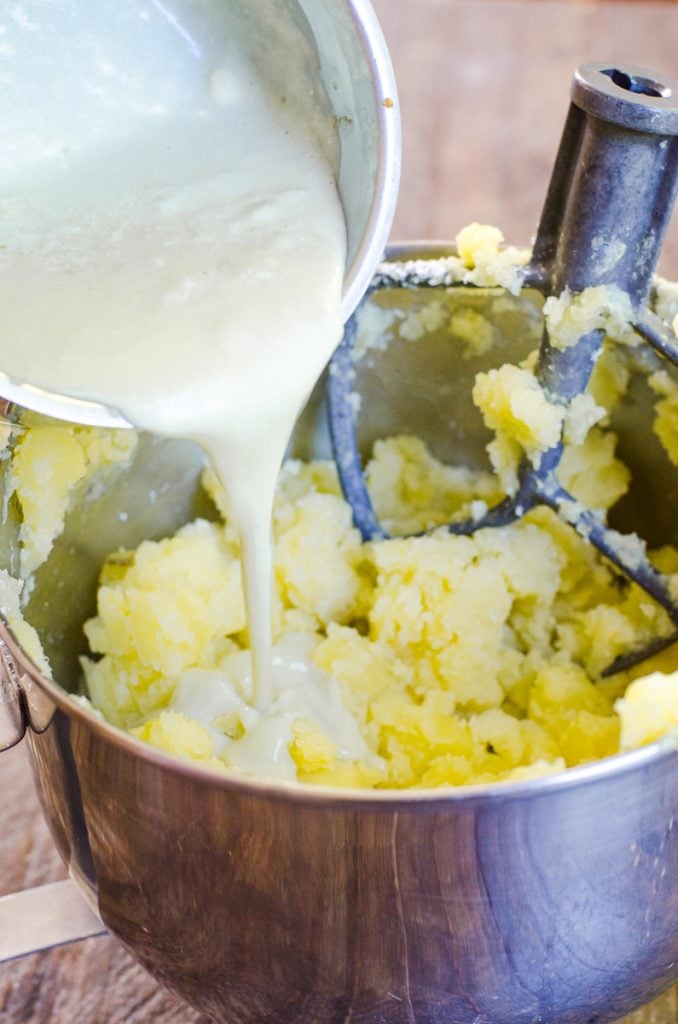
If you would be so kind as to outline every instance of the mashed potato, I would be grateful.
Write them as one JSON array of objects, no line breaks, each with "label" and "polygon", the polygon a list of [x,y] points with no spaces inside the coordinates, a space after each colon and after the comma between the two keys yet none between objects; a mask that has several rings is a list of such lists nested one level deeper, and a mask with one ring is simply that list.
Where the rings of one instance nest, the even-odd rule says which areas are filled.
[{"label": "mashed potato", "polygon": [[[379,787],[444,786],[528,777],[578,765],[654,739],[678,722],[678,672],[661,675],[662,702],[643,678],[629,686],[629,675],[600,682],[597,674],[618,655],[670,628],[665,614],[634,587],[622,592],[601,557],[547,509],[537,509],[516,525],[457,538],[442,528],[429,535],[362,544],[340,492],[333,463],[288,463],[282,470],[274,518],[276,589],[274,613],[276,652],[302,650],[299,660],[315,673],[320,692],[350,713],[364,744],[357,758],[336,742],[333,721],[323,723],[316,707],[292,722],[285,745],[291,769],[282,776],[312,783]],[[227,523],[193,522],[169,540],[143,544],[136,552],[114,555],[104,568],[97,616],[85,626],[92,651],[101,657],[83,662],[91,699],[110,721],[163,748],[213,765],[218,763],[252,773],[236,752],[262,717],[252,706],[237,540]],[[459,508],[458,482],[415,438],[398,437],[379,442],[368,470],[370,480],[388,480],[388,488],[374,495],[381,515],[411,531],[434,507],[442,523]],[[196,668],[208,674],[203,683],[230,689],[224,701],[186,713],[186,692]],[[618,495],[606,482],[606,469],[615,469],[613,448],[599,445],[594,433],[589,454],[601,480],[600,499]],[[678,571],[678,554],[667,549],[657,556],[666,571]],[[256,774],[281,775],[277,765],[259,760]],[[670,670],[677,662],[670,651],[654,663]],[[402,497],[415,480],[410,502]]]},{"label": "mashed potato", "polygon": [[[629,472],[617,457],[608,415],[628,386],[630,344],[623,297],[593,288],[577,298],[547,302],[545,313],[564,348],[586,329],[598,326],[614,332],[623,346],[607,345],[587,393],[565,408],[550,403],[534,376],[534,354],[518,366],[505,365],[477,376],[473,398],[495,436],[488,449],[495,473],[441,464],[418,437],[398,436],[378,441],[365,471],[376,512],[394,539],[362,544],[330,462],[287,462],[281,473],[275,506],[274,702],[267,710],[255,706],[237,538],[224,497],[209,470],[204,481],[224,517],[221,524],[198,519],[164,540],[112,553],[102,569],[97,615],[84,625],[92,655],[82,661],[89,698],[108,721],[175,755],[252,775],[342,786],[389,788],[457,786],[539,776],[678,734],[678,652],[674,647],[631,672],[602,680],[599,673],[617,657],[671,631],[668,615],[635,586],[622,587],[599,554],[547,508],[537,508],[514,525],[453,537],[444,524],[463,515],[477,517],[515,487],[520,459],[534,462],[563,435],[566,445],[558,476],[575,499],[604,514],[628,489]],[[23,576],[44,558],[63,521],[72,487],[98,465],[128,457],[134,440],[98,440],[92,431],[28,432],[12,455],[13,488],[23,510]],[[517,291],[526,253],[502,248],[498,231],[473,224],[458,237],[458,255],[447,260],[445,273],[471,283]],[[677,386],[667,371],[657,370],[648,380],[658,399],[655,429],[673,461],[678,463]],[[478,311],[461,309],[452,325],[464,359],[492,348],[494,328]],[[400,333],[414,342],[446,321],[444,307],[434,297],[424,315],[401,316]],[[652,554],[653,562],[678,584],[678,551],[668,547]],[[385,344],[393,316],[374,308],[372,347]],[[4,612],[18,621],[21,583],[8,579]],[[678,305],[668,285],[658,282],[659,300],[672,315]],[[64,449],[53,470],[55,445]]]}]

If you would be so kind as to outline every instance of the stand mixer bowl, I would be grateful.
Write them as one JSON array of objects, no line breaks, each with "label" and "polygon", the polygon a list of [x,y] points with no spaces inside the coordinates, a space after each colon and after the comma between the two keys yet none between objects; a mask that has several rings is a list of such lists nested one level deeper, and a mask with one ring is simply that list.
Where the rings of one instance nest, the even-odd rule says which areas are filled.
[{"label": "stand mixer bowl", "polygon": [[[250,780],[181,761],[114,729],[73,698],[81,686],[82,622],[93,613],[99,569],[109,551],[166,535],[209,508],[199,486],[203,457],[194,445],[145,437],[130,468],[112,470],[100,486],[75,496],[63,533],[39,571],[24,615],[39,633],[55,678],[42,675],[5,626],[0,626],[0,750],[26,735],[40,800],[60,854],[84,896],[124,947],[163,984],[208,1017],[236,1024],[332,1024],[349,1021],[364,1024],[587,1024],[611,1022],[660,992],[678,978],[678,806],[676,749],[662,744],[556,776],[527,782],[451,791],[385,792],[320,789]],[[368,5],[360,0],[332,4],[299,0],[318,43],[327,84],[337,86],[343,152],[339,186],[347,216],[350,254],[344,301],[346,316],[355,307],[381,254],[396,199],[398,132],[390,67]],[[106,409],[69,407],[53,396],[11,389],[8,381],[3,396],[47,414],[100,425],[118,422]],[[0,530],[0,568],[16,570],[19,525],[10,504]],[[316,443],[313,407],[297,436],[298,451]]]},{"label": "stand mixer bowl", "polygon": [[[656,996],[678,978],[678,751],[668,742],[542,779],[464,789],[397,792],[334,790],[249,780],[177,760],[104,723],[68,695],[81,684],[77,657],[83,650],[81,622],[93,612],[98,568],[109,549],[168,533],[207,508],[199,487],[202,454],[191,444],[144,437],[131,468],[111,471],[106,487],[78,500],[49,559],[39,571],[25,615],[40,633],[58,683],[41,676],[6,629],[2,635],[14,669],[2,677],[7,702],[19,697],[41,803],[68,869],[112,933],[159,981],[209,1017],[237,1024],[329,1024],[351,1020],[371,1024],[606,1024]],[[312,405],[297,434],[297,452],[308,449],[320,418]],[[2,566],[12,568],[16,541],[9,523],[2,541]],[[149,510],[149,488],[159,497]],[[362,408],[373,405],[368,391]]]}]

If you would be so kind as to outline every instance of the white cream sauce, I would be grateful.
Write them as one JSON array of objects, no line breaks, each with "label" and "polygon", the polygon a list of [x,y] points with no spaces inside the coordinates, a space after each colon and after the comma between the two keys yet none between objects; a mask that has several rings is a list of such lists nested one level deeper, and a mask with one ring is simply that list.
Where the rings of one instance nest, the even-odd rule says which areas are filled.
[{"label": "white cream sauce", "polygon": [[338,684],[313,664],[313,651],[318,642],[317,636],[297,635],[285,636],[272,650],[272,702],[264,713],[252,706],[254,684],[250,652],[244,651],[225,658],[220,671],[192,669],[180,675],[170,708],[204,724],[212,737],[215,752],[228,765],[246,774],[292,780],[296,779],[297,767],[288,748],[293,739],[295,723],[300,719],[314,726],[333,741],[338,759],[374,763],[380,761],[371,752],[354,718],[343,703]]},{"label": "white cream sauce", "polygon": [[[56,15],[42,3],[24,3],[21,18],[0,14],[0,43],[19,48],[31,32],[58,52],[52,84],[29,81],[29,112],[15,109],[22,95],[19,66],[0,59],[0,78],[9,111],[0,132],[0,369],[12,378],[67,395],[95,399],[121,411],[136,427],[197,440],[207,452],[224,486],[240,533],[255,683],[253,697],[262,749],[275,745],[259,719],[273,707],[279,734],[288,735],[288,717],[316,698],[317,680],[294,683],[295,698],[285,698],[271,674],[271,510],[276,477],[295,419],[341,334],[340,300],[346,250],[344,218],[335,183],[337,133],[306,32],[280,0],[253,0],[249,16],[211,0],[134,0],[123,5],[70,1]],[[257,769],[255,735],[249,754],[237,755]],[[206,686],[195,690],[209,704]]]}]

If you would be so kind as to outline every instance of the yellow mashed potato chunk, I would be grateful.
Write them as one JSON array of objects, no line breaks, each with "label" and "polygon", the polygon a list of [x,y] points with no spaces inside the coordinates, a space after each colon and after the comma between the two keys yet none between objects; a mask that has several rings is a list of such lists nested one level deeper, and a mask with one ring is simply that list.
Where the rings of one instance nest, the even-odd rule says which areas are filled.
[{"label": "yellow mashed potato chunk", "polygon": [[178,756],[214,767],[223,767],[223,763],[213,756],[213,741],[204,726],[180,713],[174,712],[162,712],[155,718],[150,720],[140,727],[131,730],[132,734],[143,740]]},{"label": "yellow mashed potato chunk", "polygon": [[478,311],[472,308],[462,308],[454,312],[449,322],[449,330],[457,339],[463,343],[462,352],[462,358],[467,359],[473,358],[490,351],[494,343],[494,328],[490,321]]},{"label": "yellow mashed potato chunk", "polygon": [[654,741],[668,735],[678,740],[678,671],[670,674],[655,672],[633,681],[626,691],[625,696],[617,701],[615,707],[621,722],[621,749],[628,750]]},{"label": "yellow mashed potato chunk", "polygon": [[555,446],[560,439],[565,415],[565,407],[550,403],[531,370],[509,364],[500,367],[478,376],[473,392],[474,402],[482,412],[486,425],[495,432],[500,431],[518,443],[526,454],[531,458]]},{"label": "yellow mashed potato chunk", "polygon": [[461,230],[455,238],[458,255],[466,272],[462,274],[462,282],[481,286],[501,286],[516,295],[520,290],[521,286],[520,268],[529,261],[529,250],[505,246],[503,233],[496,227],[476,223],[472,223]]},{"label": "yellow mashed potato chunk", "polygon": [[20,576],[27,578],[47,558],[55,538],[61,533],[67,511],[79,488],[85,485],[102,467],[126,462],[132,455],[137,442],[137,434],[130,430],[106,431],[63,424],[52,426],[40,421],[34,422],[29,418],[26,429],[20,432],[12,452],[8,486],[8,499],[14,494],[20,506],[21,522],[20,540],[21,554]]},{"label": "yellow mashed potato chunk", "polygon": [[584,289],[581,293],[573,295],[567,291],[558,297],[552,296],[547,299],[544,306],[544,315],[551,343],[558,348],[566,348],[572,346],[585,334],[595,330],[603,330],[609,335],[632,346],[640,344],[640,338],[628,326],[634,317],[633,308],[628,295],[615,286],[597,286]]},{"label": "yellow mashed potato chunk", "polygon": [[132,557],[116,555],[105,565],[98,597],[98,616],[84,625],[91,652],[107,655],[100,662],[91,662],[87,674],[90,697],[108,719],[127,727],[166,704],[182,671],[193,666],[212,668],[232,646],[246,624],[238,551],[228,540],[224,531],[200,520],[185,527],[174,537],[158,542],[144,542]]},{"label": "yellow mashed potato chunk", "polygon": [[649,377],[649,383],[654,391],[660,398],[655,407],[656,415],[654,425],[654,429],[669,457],[673,465],[678,465],[678,386],[665,370],[658,370]]}]

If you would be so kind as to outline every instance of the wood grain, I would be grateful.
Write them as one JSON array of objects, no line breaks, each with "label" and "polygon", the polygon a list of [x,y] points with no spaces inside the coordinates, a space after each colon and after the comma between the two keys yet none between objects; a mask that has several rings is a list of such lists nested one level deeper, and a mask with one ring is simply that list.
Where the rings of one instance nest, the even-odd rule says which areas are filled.
[{"label": "wood grain", "polygon": [[[402,190],[393,237],[448,238],[471,219],[498,223],[512,241],[527,242],[534,231],[567,104],[570,77],[575,66],[587,60],[627,61],[678,76],[678,10],[672,0],[659,3],[613,3],[606,0],[520,0],[373,0],[394,58],[402,103],[405,148]],[[102,937],[0,966],[0,1023],[5,1024],[196,1024],[205,1021],[158,987],[110,938]],[[1,893],[65,877],[40,814],[24,752],[21,747],[2,756],[4,822],[0,837],[0,889]],[[629,1018],[623,1024],[676,1024],[678,1020],[678,986]],[[678,276],[678,232],[674,218],[665,250],[664,270]]]},{"label": "wood grain", "polygon": [[[398,238],[449,238],[471,220],[494,223],[515,243],[528,244],[535,232],[569,100],[569,88],[574,68],[587,61],[625,62],[677,77],[678,8],[672,4],[642,3],[547,2],[495,0],[380,0],[375,4],[391,49],[399,85],[404,131],[404,153],[401,197],[392,234]],[[678,218],[672,218],[661,266],[666,273],[678,273]]]}]

